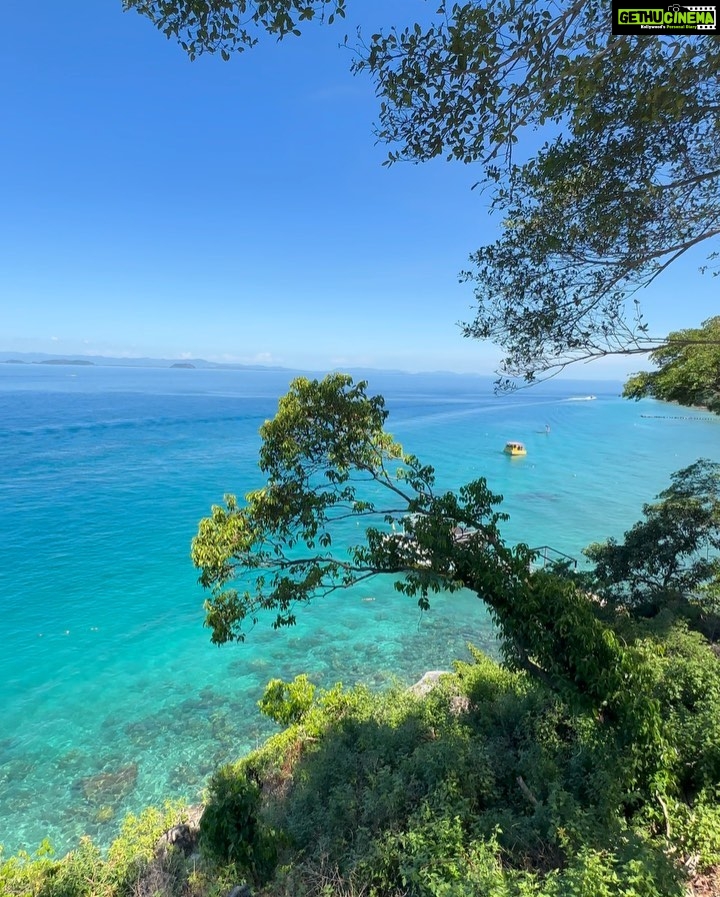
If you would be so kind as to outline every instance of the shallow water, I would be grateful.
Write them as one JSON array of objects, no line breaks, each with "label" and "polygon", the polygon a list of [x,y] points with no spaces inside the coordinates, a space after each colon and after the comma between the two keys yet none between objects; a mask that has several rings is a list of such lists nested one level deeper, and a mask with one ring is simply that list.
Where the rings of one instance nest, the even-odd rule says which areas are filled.
[{"label": "shallow water", "polygon": [[[470,641],[492,651],[494,635],[481,601],[469,593],[437,597],[426,615],[382,579],[320,602],[300,613],[297,627],[277,633],[258,626],[245,644],[213,648],[202,625],[202,594],[188,556],[198,519],[229,490],[241,495],[257,484],[258,426],[271,415],[291,376],[288,372],[221,371],[0,365],[0,604],[2,624],[0,744],[0,841],[11,852],[22,846],[32,849],[47,835],[61,852],[87,832],[107,844],[125,813],[170,796],[196,800],[211,769],[255,746],[273,727],[255,707],[267,680],[307,672],[317,684],[366,682],[379,687],[395,679],[409,683],[431,668],[447,668]],[[575,556],[592,540],[620,534],[639,517],[642,504],[667,485],[669,473],[702,456],[719,458],[720,420],[708,414],[687,412],[655,402],[627,403],[618,398],[620,384],[556,382],[511,396],[495,397],[488,378],[372,374],[371,389],[387,396],[390,429],[406,448],[437,467],[439,485],[449,489],[482,475],[505,499],[507,538],[549,545]],[[508,438],[526,442],[528,457],[511,459],[501,449]]]}]

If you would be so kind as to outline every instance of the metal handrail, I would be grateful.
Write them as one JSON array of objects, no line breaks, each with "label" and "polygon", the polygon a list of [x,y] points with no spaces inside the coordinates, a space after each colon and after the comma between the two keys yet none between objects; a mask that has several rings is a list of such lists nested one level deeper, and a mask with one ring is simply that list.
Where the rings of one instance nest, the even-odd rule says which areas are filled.
[{"label": "metal handrail", "polygon": [[543,545],[531,549],[531,551],[535,552],[542,557],[543,563],[543,568],[547,565],[548,561],[553,559],[548,557],[548,551],[556,558],[562,558],[569,561],[573,564],[574,569],[577,569],[578,563],[576,558],[565,553],[548,545]]}]

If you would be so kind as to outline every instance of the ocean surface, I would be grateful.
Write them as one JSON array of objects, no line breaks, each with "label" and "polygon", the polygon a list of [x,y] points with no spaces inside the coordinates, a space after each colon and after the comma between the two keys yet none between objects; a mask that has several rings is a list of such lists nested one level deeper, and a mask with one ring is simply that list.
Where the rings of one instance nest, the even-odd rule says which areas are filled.
[{"label": "ocean surface", "polygon": [[[60,853],[72,848],[84,833],[107,845],[126,813],[172,797],[196,801],[211,770],[258,745],[275,727],[258,712],[257,702],[268,679],[307,673],[316,684],[413,682],[429,669],[450,667],[453,658],[466,656],[466,642],[494,651],[494,634],[481,600],[469,593],[435,597],[427,614],[381,579],[323,600],[301,612],[296,628],[277,632],[257,626],[245,644],[214,647],[203,624],[202,594],[188,551],[199,520],[227,491],[241,495],[261,484],[257,467],[258,428],[273,412],[292,375],[287,372],[151,369],[2,364],[0,370],[0,840],[8,852],[34,848],[47,836]],[[388,429],[411,451],[437,468],[439,487],[453,488],[481,475],[505,498],[507,539],[555,548],[577,557],[588,542],[623,533],[640,516],[642,504],[668,485],[670,473],[701,457],[720,458],[720,418],[648,400],[636,404],[619,399],[620,383],[556,381],[511,395],[494,396],[490,377],[369,374],[370,390],[385,395],[390,413]],[[529,455],[514,460],[501,452],[507,439],[524,440]]]}]

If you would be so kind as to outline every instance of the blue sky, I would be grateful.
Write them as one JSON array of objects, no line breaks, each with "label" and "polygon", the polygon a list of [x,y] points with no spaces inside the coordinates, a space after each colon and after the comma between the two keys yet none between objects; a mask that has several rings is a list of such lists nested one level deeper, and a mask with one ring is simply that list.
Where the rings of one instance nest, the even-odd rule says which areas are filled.
[{"label": "blue sky", "polygon": [[[34,0],[3,0],[3,51],[0,55],[3,121],[0,149],[0,350],[144,356],[185,357],[318,368],[348,365],[492,372],[499,354],[490,346],[462,339],[456,322],[471,316],[472,291],[456,279],[470,252],[493,237],[498,219],[489,217],[486,197],[469,189],[478,179],[478,169],[441,162],[381,168],[386,149],[375,145],[371,130],[377,107],[369,80],[349,74],[350,53],[337,45],[356,22],[309,30],[301,39],[267,40],[228,63],[208,56],[193,62],[136,13],[122,13],[120,0]],[[672,269],[642,297],[652,332],[695,325],[714,312],[717,281],[696,274],[702,251]],[[350,0],[369,29],[430,10],[424,0]],[[574,376],[620,375],[641,365],[633,359],[599,368],[576,368]]]}]

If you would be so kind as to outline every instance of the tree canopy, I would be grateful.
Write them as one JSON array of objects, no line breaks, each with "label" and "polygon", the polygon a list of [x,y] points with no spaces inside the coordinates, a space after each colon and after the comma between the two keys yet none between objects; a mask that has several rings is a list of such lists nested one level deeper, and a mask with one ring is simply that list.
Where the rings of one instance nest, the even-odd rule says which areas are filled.
[{"label": "tree canopy", "polygon": [[717,583],[720,572],[720,464],[703,459],[673,474],[671,486],[659,494],[657,501],[643,507],[643,519],[626,532],[621,543],[612,538],[602,543],[595,543],[584,550],[594,565],[592,588],[600,593],[605,601],[655,609],[669,603],[693,599],[702,606],[704,595]]},{"label": "tree canopy", "polygon": [[[430,25],[410,24],[349,42],[356,52],[354,70],[371,76],[380,102],[377,137],[389,145],[388,163],[404,160],[418,162],[437,157],[480,165],[477,183],[489,189],[490,205],[503,221],[500,239],[474,253],[463,278],[474,285],[478,311],[462,326],[465,336],[492,340],[504,350],[503,373],[531,380],[580,359],[616,353],[646,352],[665,343],[650,333],[636,298],[665,268],[694,247],[707,241],[711,257],[720,231],[720,43],[715,36],[678,37],[612,36],[609,6],[599,0],[565,3],[551,9],[542,0],[450,3],[442,0]],[[252,27],[280,36],[299,33],[299,24],[317,17],[329,22],[346,11],[342,0],[267,0],[255,3],[166,0],[124,0],[124,5],[148,16],[169,36],[176,36],[189,54],[242,50],[256,42]]]},{"label": "tree canopy", "polygon": [[704,406],[716,413],[720,413],[720,316],[715,316],[704,322],[700,328],[692,328],[670,333],[665,345],[652,352],[649,359],[659,368],[654,371],[637,373],[631,376],[625,385],[623,394],[628,398],[639,399],[648,396],[689,406]]},{"label": "tree canopy", "polygon": [[302,25],[315,19],[332,24],[336,18],[345,17],[345,0],[122,0],[123,8],[127,10],[133,9],[151,20],[167,37],[176,39],[192,60],[204,53],[219,53],[227,62],[232,52],[242,52],[256,45],[259,39],[257,35],[264,31],[280,40],[289,35],[300,36]]},{"label": "tree canopy", "polygon": [[[498,627],[505,668],[491,677],[511,678],[529,702],[522,716],[542,727],[563,758],[544,805],[526,785],[522,760],[512,759],[511,795],[521,794],[537,811],[538,839],[548,844],[573,821],[580,843],[614,845],[630,823],[652,837],[677,818],[680,799],[703,801],[717,781],[717,747],[695,734],[716,717],[717,658],[673,616],[638,620],[635,607],[649,595],[696,592],[717,580],[717,552],[720,547],[720,466],[704,460],[681,471],[620,545],[611,540],[588,551],[597,568],[589,579],[558,568],[538,569],[531,547],[505,543],[500,530],[506,516],[497,508],[501,501],[481,477],[452,493],[437,490],[434,469],[405,451],[385,429],[388,414],[383,400],[346,375],[333,373],[322,380],[296,379],[279,402],[277,415],[262,426],[259,466],[265,482],[241,503],[232,495],[200,522],[191,553],[207,590],[206,622],[216,643],[244,640],[249,625],[292,626],[298,607],[376,575],[392,576],[396,589],[427,608],[432,591],[470,589],[484,601]],[[224,821],[261,818],[259,783],[265,773],[272,782],[285,759],[265,765],[256,758],[215,777],[208,826],[220,853],[232,857],[235,847]],[[346,716],[350,709],[337,688],[317,697],[302,676],[292,684],[273,679],[260,706],[273,718],[294,725],[301,741],[318,706],[333,708],[355,744],[360,728]],[[497,778],[508,777],[506,731],[507,693],[488,717],[481,730],[499,739]],[[480,818],[503,831],[505,795],[496,803],[465,804],[468,821]],[[358,806],[353,770],[337,775],[337,751],[328,754],[342,796],[338,814]],[[468,719],[480,719],[496,690],[484,673]],[[291,793],[323,805],[332,786],[317,784]],[[518,734],[520,755],[533,758],[542,738]],[[576,792],[574,783],[586,782],[589,769],[596,770],[603,787]],[[463,749],[455,740],[446,750],[453,770],[462,763]],[[575,765],[580,743],[594,746],[587,767]],[[429,862],[441,862],[445,853],[433,840]],[[511,836],[510,854],[523,853]],[[346,823],[354,837],[359,824]]]},{"label": "tree canopy", "polygon": [[[298,378],[280,401],[276,416],[261,427],[260,469],[266,478],[264,486],[248,494],[243,506],[231,495],[201,522],[191,551],[203,585],[211,592],[206,604],[206,622],[216,643],[244,639],[248,624],[271,621],[274,628],[295,624],[297,607],[378,574],[393,575],[398,592],[417,597],[420,607],[427,608],[431,592],[469,588],[484,599],[499,627],[506,661],[582,705],[600,710],[613,719],[642,713],[626,684],[640,673],[632,648],[623,648],[611,629],[598,619],[588,598],[573,580],[532,568],[535,553],[525,545],[510,546],[502,539],[498,525],[507,517],[496,508],[502,497],[491,493],[483,477],[453,492],[436,492],[434,470],[406,451],[383,429],[387,414],[382,397],[367,395],[365,382],[354,383],[348,375],[332,374],[321,381]],[[363,537],[347,548],[347,520],[365,525]]]},{"label": "tree canopy", "polygon": [[[529,379],[578,359],[620,352],[646,351],[658,344],[643,321],[635,294],[690,248],[720,234],[719,178],[720,138],[720,43],[712,36],[690,40],[611,35],[609,7],[598,0],[563,4],[551,11],[545,3],[505,1],[491,4],[441,5],[438,22],[426,30],[416,27],[374,36],[355,68],[370,71],[382,100],[378,137],[392,145],[389,159],[419,161],[437,156],[485,164],[483,183],[492,185],[491,207],[503,216],[502,237],[474,254],[466,279],[474,284],[479,307],[474,319],[464,325],[465,335],[493,340],[505,349],[504,372]],[[541,147],[518,157],[520,131],[540,129]]]}]

